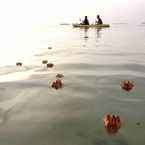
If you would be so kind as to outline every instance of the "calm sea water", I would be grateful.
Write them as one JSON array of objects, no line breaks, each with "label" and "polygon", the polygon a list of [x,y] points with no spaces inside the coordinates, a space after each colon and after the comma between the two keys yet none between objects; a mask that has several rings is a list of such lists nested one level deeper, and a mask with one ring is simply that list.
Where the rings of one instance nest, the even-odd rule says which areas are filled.
[{"label": "calm sea water", "polygon": [[[65,26],[53,26],[37,29],[37,31],[26,32],[17,36],[16,42],[17,46],[14,51],[7,48],[1,56],[0,81],[0,144],[5,145],[92,145],[144,145],[145,141],[145,89],[144,91],[145,83],[145,25],[119,24],[112,24],[110,28],[102,29],[80,29],[72,28],[71,25]],[[122,126],[117,134],[113,135],[108,134],[104,128],[103,121],[104,114],[114,114],[120,115],[122,122]],[[64,87],[60,90],[54,90],[49,87],[49,82],[52,81],[57,73],[64,73]],[[135,84],[134,88],[131,92],[127,93],[120,88],[121,81],[126,79],[133,80]],[[45,59],[55,64],[54,68],[50,69],[46,69],[41,63]],[[14,63],[18,61],[23,62],[24,66],[21,68],[17,68]],[[47,49],[50,45],[52,49]]]}]

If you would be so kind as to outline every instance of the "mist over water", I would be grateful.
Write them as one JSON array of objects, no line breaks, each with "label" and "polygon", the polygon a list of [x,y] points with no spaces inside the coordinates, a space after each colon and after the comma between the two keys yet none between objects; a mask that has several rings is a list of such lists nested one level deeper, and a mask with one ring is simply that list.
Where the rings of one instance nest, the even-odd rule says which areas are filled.
[{"label": "mist over water", "polygon": [[[50,43],[44,44],[44,39],[47,31],[49,36],[49,34],[52,29],[51,28],[62,23],[70,23],[68,24],[79,22],[79,19],[85,17],[83,16],[88,15],[90,22],[94,23],[97,14],[100,14],[102,18],[104,23],[110,23],[108,24],[117,23],[125,23],[130,24],[135,26],[145,22],[144,16],[145,10],[144,11],[145,3],[141,0],[132,2],[131,0],[122,1],[118,1],[112,0],[107,2],[103,0],[104,1],[93,1],[95,0],[85,2],[81,0],[77,1],[70,1],[69,3],[65,0],[59,1],[61,2],[55,1],[45,1],[47,0],[39,1],[39,0],[34,2],[33,0],[20,1],[16,0],[12,1],[8,0],[0,3],[0,14],[1,18],[0,29],[0,41],[1,39],[0,48],[0,66],[11,65],[15,63],[15,61],[22,61],[29,60],[32,56],[34,52],[38,49],[42,47],[46,47]],[[53,28],[54,33],[50,35],[56,36],[59,34]]]},{"label": "mist over water", "polygon": [[[140,1],[133,1],[133,2],[129,0],[125,1],[120,1],[120,2],[112,0],[107,2],[105,1],[94,1],[94,0],[83,3],[81,0],[77,1],[70,1],[69,3],[64,0],[60,2],[42,0],[44,1],[38,1],[34,2],[33,0],[29,1],[22,2],[15,0],[12,2],[8,0],[0,3],[0,14],[1,18],[0,29],[0,41],[1,39],[0,47],[0,66],[11,65],[15,63],[15,61],[20,61],[29,60],[37,49],[42,47],[46,47],[50,43],[44,44],[44,39],[46,35],[46,32],[50,33],[52,26],[53,24],[53,27],[62,23],[70,23],[68,24],[79,22],[79,19],[85,17],[83,16],[88,15],[90,22],[94,23],[97,14],[100,14],[102,18],[104,23],[110,23],[108,24],[117,23],[126,23],[135,26],[145,22],[144,16],[145,10],[145,5],[144,1],[138,0]],[[56,32],[50,35],[57,36],[58,34],[55,29],[52,29]]]}]

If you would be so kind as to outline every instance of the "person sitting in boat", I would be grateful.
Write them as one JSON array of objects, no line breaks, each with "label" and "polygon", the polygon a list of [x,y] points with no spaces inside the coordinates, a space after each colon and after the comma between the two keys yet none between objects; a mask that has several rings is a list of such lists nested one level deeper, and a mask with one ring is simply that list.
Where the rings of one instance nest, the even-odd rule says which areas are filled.
[{"label": "person sitting in boat", "polygon": [[86,15],[82,23],[84,25],[89,25],[89,21],[87,16]]},{"label": "person sitting in boat", "polygon": [[96,25],[97,24],[103,24],[103,22],[99,15],[97,15]]}]

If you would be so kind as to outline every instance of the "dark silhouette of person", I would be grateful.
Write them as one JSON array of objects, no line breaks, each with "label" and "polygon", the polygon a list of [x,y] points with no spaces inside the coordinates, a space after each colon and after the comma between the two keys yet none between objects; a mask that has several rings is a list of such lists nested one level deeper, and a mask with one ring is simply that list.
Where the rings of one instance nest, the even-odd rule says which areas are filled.
[{"label": "dark silhouette of person", "polygon": [[87,16],[86,15],[83,21],[83,25],[89,25],[89,21]]},{"label": "dark silhouette of person", "polygon": [[96,23],[99,24],[103,24],[103,22],[99,15],[97,15],[97,19]]}]

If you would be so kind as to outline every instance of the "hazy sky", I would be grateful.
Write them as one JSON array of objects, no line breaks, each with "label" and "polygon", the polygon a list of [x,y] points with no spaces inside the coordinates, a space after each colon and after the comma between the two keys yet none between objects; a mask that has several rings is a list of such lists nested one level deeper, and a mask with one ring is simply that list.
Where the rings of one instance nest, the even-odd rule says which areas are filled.
[{"label": "hazy sky", "polygon": [[143,21],[145,13],[145,4],[144,0],[0,0],[0,15],[1,21],[4,25],[7,23],[12,23],[10,24],[17,23],[40,23],[53,21],[54,23],[57,19],[57,21],[70,20],[79,19],[77,18],[82,17],[85,15],[87,15],[93,18],[94,17],[98,14],[102,15],[103,18],[107,20],[120,20],[125,21],[136,19],[135,17],[137,17]]},{"label": "hazy sky", "polygon": [[[6,47],[8,36],[11,41],[10,46],[14,42],[13,38],[18,37],[19,39],[19,35],[23,35],[26,31],[28,32],[40,25],[40,26],[44,27],[44,25],[48,26],[49,23],[57,24],[65,22],[69,23],[76,22],[81,18],[82,18],[86,15],[88,15],[90,21],[94,22],[97,14],[100,14],[102,18],[104,23],[123,22],[132,22],[138,24],[144,21],[145,21],[145,1],[143,0],[0,0],[0,39],[3,40],[0,45],[2,49],[2,47]],[[17,39],[14,40],[17,41]],[[24,34],[27,35],[29,34]]]},{"label": "hazy sky", "polygon": [[[27,50],[30,51],[29,48],[38,47],[37,43],[37,37],[42,36],[36,31],[40,31],[45,28],[47,30],[50,23],[57,24],[65,22],[70,23],[75,22],[82,18],[87,14],[90,20],[94,20],[97,14],[100,14],[104,22],[110,24],[114,22],[130,22],[134,23],[139,24],[145,20],[145,0],[0,0],[0,41],[1,39],[0,45],[0,49],[1,53],[0,56],[1,62],[6,61],[4,57],[13,59],[11,54],[18,56],[26,53],[27,55]],[[26,50],[24,52],[21,50]],[[39,43],[39,38],[38,41]]]}]

